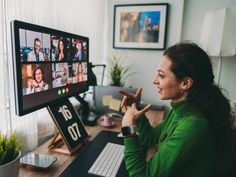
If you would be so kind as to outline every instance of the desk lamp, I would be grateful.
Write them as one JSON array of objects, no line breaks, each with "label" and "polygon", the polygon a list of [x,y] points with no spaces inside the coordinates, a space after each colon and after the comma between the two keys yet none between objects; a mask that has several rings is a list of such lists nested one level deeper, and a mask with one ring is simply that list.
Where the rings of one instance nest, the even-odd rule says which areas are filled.
[{"label": "desk lamp", "polygon": [[218,62],[218,66],[216,76],[216,84],[219,84],[220,78],[221,69],[222,61],[222,57],[231,57],[235,56],[236,50],[236,34],[235,30],[236,26],[236,7],[228,7],[226,8],[222,8],[207,12],[204,19],[202,29],[200,40],[199,42],[201,47],[207,52],[209,56],[213,57],[217,57],[219,58]]}]

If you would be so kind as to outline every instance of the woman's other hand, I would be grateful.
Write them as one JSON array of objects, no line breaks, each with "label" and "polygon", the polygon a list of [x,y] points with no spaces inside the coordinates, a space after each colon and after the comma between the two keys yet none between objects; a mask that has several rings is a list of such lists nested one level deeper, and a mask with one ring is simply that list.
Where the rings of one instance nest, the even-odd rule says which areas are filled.
[{"label": "woman's other hand", "polygon": [[33,78],[31,81],[31,87],[37,87],[38,85],[38,84]]},{"label": "woman's other hand", "polygon": [[122,127],[129,126],[131,126],[135,125],[138,118],[145,113],[151,108],[151,104],[149,104],[145,107],[139,111],[138,109],[137,111],[136,105],[134,102],[131,107],[125,110],[126,111],[124,116],[122,120]]},{"label": "woman's other hand", "polygon": [[134,102],[138,107],[141,99],[142,88],[138,88],[136,91],[136,93],[134,94],[129,93],[122,90],[117,91],[124,96],[123,97],[121,104],[121,108],[123,108],[127,109],[127,106],[129,106],[133,104]]}]

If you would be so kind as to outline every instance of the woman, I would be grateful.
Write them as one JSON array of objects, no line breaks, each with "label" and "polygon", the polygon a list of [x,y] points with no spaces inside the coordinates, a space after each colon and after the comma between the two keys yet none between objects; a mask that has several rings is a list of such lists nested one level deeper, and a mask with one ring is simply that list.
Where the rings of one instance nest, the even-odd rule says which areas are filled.
[{"label": "woman", "polygon": [[61,76],[61,85],[67,85],[68,84],[69,74],[68,70],[65,66],[63,69],[63,74]]},{"label": "woman", "polygon": [[84,75],[82,63],[78,63],[77,71],[76,76],[76,82],[80,82],[84,81],[85,77],[84,79]]},{"label": "woman", "polygon": [[66,59],[65,54],[65,50],[64,41],[61,39],[59,39],[58,44],[57,51],[58,49],[56,57],[57,61],[64,61]]},{"label": "woman", "polygon": [[83,45],[79,40],[76,44],[76,51],[75,58],[80,61],[83,60]]},{"label": "woman", "polygon": [[[122,131],[127,136],[124,138],[125,150],[125,158],[126,166],[130,176],[147,177],[196,177],[235,176],[230,170],[232,166],[233,155],[235,150],[233,140],[232,120],[230,103],[214,83],[214,78],[211,61],[206,53],[195,44],[181,43],[168,48],[164,53],[157,70],[157,75],[154,82],[159,91],[160,99],[165,100],[170,99],[172,108],[163,122],[154,128],[151,127],[147,119],[143,114],[150,109],[150,104],[138,112],[135,103],[140,98],[142,89],[138,89],[135,95],[121,91],[124,96],[121,106],[125,108],[126,112],[122,121]],[[150,147],[145,154],[138,144],[136,130],[137,130],[143,143]],[[128,103],[133,103],[131,107],[127,109],[126,107]]]},{"label": "woman", "polygon": [[28,94],[42,91],[47,90],[48,90],[49,87],[47,83],[46,84],[44,80],[44,76],[43,69],[40,67],[36,67],[34,70],[33,74],[33,78],[29,83],[29,87],[28,85],[27,91],[26,93]]}]

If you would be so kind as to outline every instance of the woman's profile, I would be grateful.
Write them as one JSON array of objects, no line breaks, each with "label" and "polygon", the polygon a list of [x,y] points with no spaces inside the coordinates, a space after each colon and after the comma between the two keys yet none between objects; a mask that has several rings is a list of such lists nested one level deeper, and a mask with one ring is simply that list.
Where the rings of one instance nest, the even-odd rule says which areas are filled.
[{"label": "woman's profile", "polygon": [[[156,76],[154,82],[161,100],[170,100],[172,108],[162,123],[153,128],[150,124],[144,113],[150,109],[150,105],[140,110],[138,108],[137,101],[141,96],[142,89],[138,89],[135,95],[121,91],[124,96],[121,105],[126,111],[122,121],[122,133],[124,132],[126,136],[124,137],[125,151],[124,150],[126,167],[130,177],[144,176],[150,177],[235,177],[235,134],[233,130],[233,122],[229,100],[225,96],[220,89],[214,82],[214,76],[211,61],[208,55],[198,45],[191,43],[179,43],[166,49],[157,68]],[[148,147],[144,150],[140,145],[139,140]],[[128,108],[126,104],[131,102],[132,106]]]},{"label": "woman's profile", "polygon": [[49,88],[49,86],[44,80],[44,73],[42,67],[39,66],[34,69],[32,78],[28,83],[28,87],[26,93],[27,94],[39,92],[46,90],[50,89]]}]

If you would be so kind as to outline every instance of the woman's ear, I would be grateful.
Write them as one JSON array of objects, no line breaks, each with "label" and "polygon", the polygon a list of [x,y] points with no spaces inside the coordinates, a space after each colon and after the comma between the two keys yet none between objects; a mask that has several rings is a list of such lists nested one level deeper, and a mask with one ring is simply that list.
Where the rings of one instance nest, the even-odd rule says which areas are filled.
[{"label": "woman's ear", "polygon": [[187,77],[183,79],[182,84],[182,88],[183,90],[187,90],[190,89],[193,84],[193,79],[191,77]]}]

